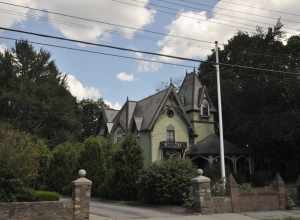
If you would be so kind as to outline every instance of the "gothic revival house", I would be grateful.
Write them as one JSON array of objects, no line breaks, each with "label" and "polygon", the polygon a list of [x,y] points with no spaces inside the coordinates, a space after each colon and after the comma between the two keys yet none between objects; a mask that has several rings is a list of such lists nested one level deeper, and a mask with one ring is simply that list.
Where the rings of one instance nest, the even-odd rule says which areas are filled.
[{"label": "gothic revival house", "polygon": [[[111,134],[116,142],[120,140],[126,134],[130,132],[137,136],[140,145],[144,151],[145,164],[173,157],[183,158],[188,156],[202,167],[208,166],[219,159],[219,139],[215,132],[215,117],[216,110],[210,98],[206,88],[201,82],[195,73],[186,74],[178,93],[172,84],[166,89],[156,93],[139,101],[132,101],[128,100],[119,111],[108,109],[104,110],[104,117],[106,125],[102,130],[102,134]],[[244,151],[225,140],[225,152],[228,165],[235,171],[237,171],[237,165],[240,159],[246,160],[251,168],[251,162],[246,151]]]}]

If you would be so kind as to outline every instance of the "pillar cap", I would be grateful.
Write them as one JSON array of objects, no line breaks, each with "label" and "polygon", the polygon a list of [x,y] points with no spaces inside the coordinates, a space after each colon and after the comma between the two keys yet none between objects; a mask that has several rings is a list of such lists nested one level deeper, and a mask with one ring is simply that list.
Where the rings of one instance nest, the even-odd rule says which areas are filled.
[{"label": "pillar cap", "polygon": [[82,169],[81,168],[78,172],[79,178],[73,181],[72,183],[77,186],[78,185],[91,185],[92,183],[92,181],[91,181],[85,177],[87,173],[86,170]]},{"label": "pillar cap", "polygon": [[198,174],[200,175],[192,179],[192,182],[205,183],[210,183],[211,181],[211,179],[205,176],[203,176],[203,171],[202,169],[198,169]]}]

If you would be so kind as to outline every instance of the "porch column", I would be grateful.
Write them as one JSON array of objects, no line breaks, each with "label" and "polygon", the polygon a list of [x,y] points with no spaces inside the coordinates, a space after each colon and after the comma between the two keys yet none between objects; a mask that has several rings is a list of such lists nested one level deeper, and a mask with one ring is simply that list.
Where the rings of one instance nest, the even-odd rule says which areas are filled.
[{"label": "porch column", "polygon": [[254,175],[253,174],[253,165],[251,157],[246,158],[248,159],[249,171],[250,176]]}]

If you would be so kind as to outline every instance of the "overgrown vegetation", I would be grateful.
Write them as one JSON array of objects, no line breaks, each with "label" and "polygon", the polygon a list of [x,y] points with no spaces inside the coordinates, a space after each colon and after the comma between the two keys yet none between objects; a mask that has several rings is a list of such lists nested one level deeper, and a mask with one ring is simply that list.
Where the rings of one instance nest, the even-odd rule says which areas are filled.
[{"label": "overgrown vegetation", "polygon": [[168,160],[164,161],[156,162],[143,170],[140,176],[139,183],[139,196],[141,200],[147,203],[156,204],[183,204],[185,196],[188,195],[190,189],[191,183],[191,179],[197,175],[197,170],[189,160]]}]

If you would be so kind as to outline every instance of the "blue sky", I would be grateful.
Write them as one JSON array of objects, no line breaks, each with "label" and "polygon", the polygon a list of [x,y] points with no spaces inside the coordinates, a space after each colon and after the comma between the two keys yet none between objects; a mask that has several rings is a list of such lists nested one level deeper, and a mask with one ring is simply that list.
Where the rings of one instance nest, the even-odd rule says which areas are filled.
[{"label": "blue sky", "polygon": [[[87,97],[96,98],[100,96],[115,106],[124,103],[127,96],[132,100],[138,100],[155,92],[162,82],[168,82],[171,77],[176,80],[183,78],[186,70],[191,72],[192,68],[186,68],[163,65],[145,65],[135,61],[105,56],[48,47],[43,47],[51,52],[53,58],[61,71],[73,75],[71,86],[73,86],[73,92],[78,98]],[[217,40],[225,42],[239,29],[230,28],[219,24],[211,23],[210,18],[221,16],[215,7],[217,0],[208,0],[200,2],[209,4],[213,7],[199,10],[194,10],[178,7],[177,16],[163,14],[158,11],[154,12],[146,8],[149,3],[164,4],[156,0],[143,0],[144,9],[119,4],[110,0],[102,0],[98,1],[92,0],[83,1],[59,0],[52,1],[40,0],[11,0],[10,2],[34,7],[50,9],[76,15],[83,17],[109,21],[116,23],[143,28],[156,31],[212,41]],[[0,22],[2,26],[11,27],[30,31],[103,43],[102,39],[106,43],[129,48],[165,53],[169,53],[181,56],[205,58],[213,45],[191,42],[187,43],[179,39],[174,39],[138,32],[131,36],[117,29],[112,34],[107,34],[107,30],[100,30],[90,31],[94,26],[88,27],[80,26],[85,24],[81,21],[54,16],[50,17],[44,14],[40,14],[36,17],[32,17],[32,11],[0,5]],[[138,56],[138,55],[107,49],[75,44],[8,32],[1,32],[0,35],[56,44],[124,55]],[[0,46],[11,47],[14,43],[0,39]],[[293,9],[298,2],[290,0],[290,4],[283,9]],[[263,1],[255,0],[250,2],[260,5]],[[99,13],[92,8],[99,7]],[[187,17],[196,17],[200,20],[191,19]],[[134,0],[121,0],[127,2],[134,2]],[[159,40],[163,42],[159,47]],[[188,64],[194,66],[193,62]],[[181,4],[186,3],[181,0]],[[245,8],[242,10],[250,10]]]}]

